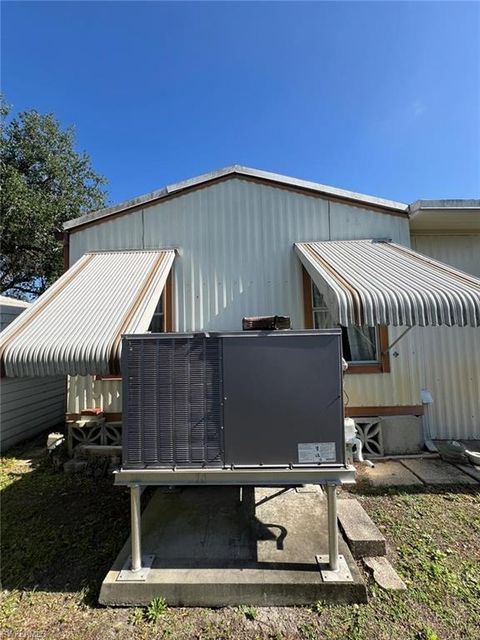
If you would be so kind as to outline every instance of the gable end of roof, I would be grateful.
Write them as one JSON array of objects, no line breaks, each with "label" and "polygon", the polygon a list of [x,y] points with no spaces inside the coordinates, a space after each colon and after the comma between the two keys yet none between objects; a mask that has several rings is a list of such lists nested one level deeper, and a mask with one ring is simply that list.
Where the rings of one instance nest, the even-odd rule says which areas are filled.
[{"label": "gable end of roof", "polygon": [[141,207],[150,206],[164,199],[181,195],[193,189],[204,188],[219,181],[231,178],[238,178],[304,193],[310,195],[348,203],[361,207],[371,208],[380,212],[389,214],[407,216],[409,208],[406,204],[333,187],[238,165],[232,165],[221,169],[176,183],[137,197],[97,211],[92,212],[68,221],[64,225],[64,229],[69,232],[73,232],[79,228],[100,222],[115,216],[123,215]]}]

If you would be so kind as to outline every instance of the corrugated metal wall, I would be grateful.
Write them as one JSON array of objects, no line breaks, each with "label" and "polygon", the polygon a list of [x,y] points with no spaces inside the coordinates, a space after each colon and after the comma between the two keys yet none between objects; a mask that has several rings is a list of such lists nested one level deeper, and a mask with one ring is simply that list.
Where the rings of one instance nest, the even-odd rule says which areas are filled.
[{"label": "corrugated metal wall", "polygon": [[[293,242],[335,239],[388,238],[410,247],[408,219],[390,215],[239,179],[230,179],[135,212],[72,233],[70,252],[72,263],[88,250],[179,247],[180,253],[174,264],[174,326],[176,331],[207,330],[240,330],[242,316],[278,313],[291,315],[293,328],[304,328],[302,279],[300,262],[293,249]],[[398,346],[399,357],[392,359],[391,374],[347,375],[346,388],[350,406],[397,405],[419,404],[420,388],[417,371],[412,365],[415,345],[406,338]],[[105,398],[110,408],[121,386],[111,381],[102,382],[78,378],[70,382],[69,411],[76,412],[95,397],[96,407]],[[392,341],[400,331],[392,328],[390,334]]]},{"label": "corrugated metal wall", "polygon": [[[480,439],[480,330],[475,328],[438,327],[426,329],[416,329],[412,331],[412,338],[420,357],[416,361],[422,386],[430,390],[435,401],[431,407],[431,417],[432,435],[437,438]],[[448,263],[480,278],[480,235],[419,235],[412,237],[412,248],[429,256]]]},{"label": "corrugated metal wall", "polygon": [[3,378],[0,383],[1,405],[1,447],[2,451],[41,432],[64,424],[65,412],[65,377],[32,378]]},{"label": "corrugated metal wall", "polygon": [[92,376],[73,376],[68,378],[67,409],[67,413],[80,413],[82,409],[95,407],[101,408],[108,413],[122,413],[122,404],[121,391],[122,387],[121,380],[115,379],[105,379],[97,380]]},{"label": "corrugated metal wall", "polygon": [[[58,425],[64,423],[66,386],[65,377],[31,378],[0,378],[0,449],[4,451],[14,445],[47,429],[52,429]],[[2,330],[24,310],[20,308],[9,308],[1,306],[0,319]]]},{"label": "corrugated metal wall", "polygon": [[7,327],[19,314],[23,309],[18,309],[14,307],[3,307],[0,313],[0,331]]}]

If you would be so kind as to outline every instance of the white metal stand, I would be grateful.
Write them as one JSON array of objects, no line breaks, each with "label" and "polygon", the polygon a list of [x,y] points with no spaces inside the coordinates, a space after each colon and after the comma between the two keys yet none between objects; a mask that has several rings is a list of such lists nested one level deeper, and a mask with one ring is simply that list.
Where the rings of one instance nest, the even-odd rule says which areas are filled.
[{"label": "white metal stand", "polygon": [[131,571],[135,572],[140,571],[142,567],[141,548],[141,511],[140,498],[141,494],[139,485],[133,485],[131,488]]},{"label": "white metal stand", "polygon": [[338,541],[337,506],[336,483],[326,483],[327,505],[328,533],[328,556],[322,555],[317,555],[316,558],[324,582],[353,582],[353,578],[344,556],[339,554]]},{"label": "white metal stand", "polygon": [[154,555],[147,555],[142,557],[141,540],[141,489],[140,485],[136,484],[130,487],[131,501],[131,556],[127,560],[117,579],[120,581],[145,581],[149,571],[153,563]]},{"label": "white metal stand", "polygon": [[327,504],[328,532],[329,556],[329,571],[338,571],[338,536],[337,519],[336,484],[326,484]]}]

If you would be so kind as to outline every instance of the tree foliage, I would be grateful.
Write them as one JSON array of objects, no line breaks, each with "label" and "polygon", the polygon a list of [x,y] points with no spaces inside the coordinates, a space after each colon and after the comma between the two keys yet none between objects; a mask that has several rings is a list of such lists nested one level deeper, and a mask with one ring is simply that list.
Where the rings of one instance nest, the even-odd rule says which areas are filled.
[{"label": "tree foliage", "polygon": [[1,110],[2,122],[0,134],[1,216],[0,293],[29,299],[42,293],[63,271],[63,244],[55,237],[57,231],[61,230],[64,222],[105,205],[106,194],[102,187],[107,181],[92,169],[89,155],[74,150],[75,137],[73,128],[62,129],[53,114],[41,114],[34,110],[20,113],[7,123],[8,109],[2,102]]}]

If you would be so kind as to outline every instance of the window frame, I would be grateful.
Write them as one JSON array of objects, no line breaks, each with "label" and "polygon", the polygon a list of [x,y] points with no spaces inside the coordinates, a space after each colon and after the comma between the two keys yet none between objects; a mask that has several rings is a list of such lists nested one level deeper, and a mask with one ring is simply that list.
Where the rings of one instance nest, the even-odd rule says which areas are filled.
[{"label": "window frame", "polygon": [[[390,358],[388,350],[388,327],[383,325],[376,328],[377,334],[378,360],[370,362],[348,362],[347,374],[361,374],[384,373],[390,373]],[[313,281],[303,266],[302,269],[304,306],[304,325],[306,329],[314,329],[313,286],[312,288]]]},{"label": "window frame", "polygon": [[[163,332],[173,332],[173,280],[172,271],[171,269],[168,276],[163,290],[161,296],[163,308]],[[93,380],[120,380],[123,378],[118,374],[110,374],[106,375],[95,375]]]}]

